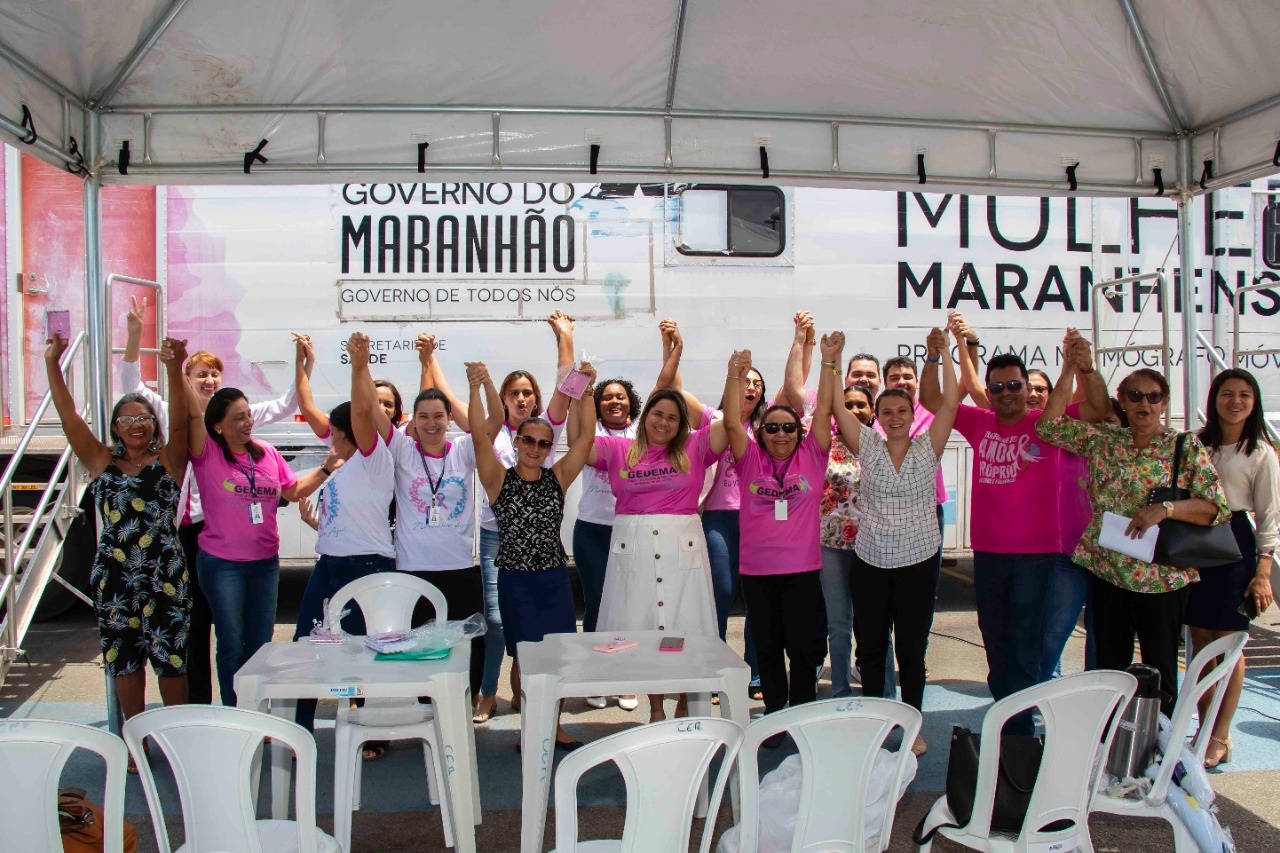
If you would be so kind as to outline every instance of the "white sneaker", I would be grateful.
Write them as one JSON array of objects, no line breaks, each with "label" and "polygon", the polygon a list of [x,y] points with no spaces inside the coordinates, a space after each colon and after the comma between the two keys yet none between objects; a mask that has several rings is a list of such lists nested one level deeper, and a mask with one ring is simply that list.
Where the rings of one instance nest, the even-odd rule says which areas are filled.
[{"label": "white sneaker", "polygon": [[620,709],[627,711],[635,711],[638,707],[638,697],[634,696],[622,696],[618,698],[618,705]]},{"label": "white sneaker", "polygon": [[595,696],[586,698],[586,703],[591,707],[597,709],[604,709],[607,705],[607,698],[602,696]]}]

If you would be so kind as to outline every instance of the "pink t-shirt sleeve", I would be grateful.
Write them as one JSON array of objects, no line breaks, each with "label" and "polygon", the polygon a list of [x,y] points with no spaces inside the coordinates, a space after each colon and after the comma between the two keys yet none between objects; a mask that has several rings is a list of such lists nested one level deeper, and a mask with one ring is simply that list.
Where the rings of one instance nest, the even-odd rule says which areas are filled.
[{"label": "pink t-shirt sleeve", "polygon": [[594,441],[594,446],[596,450],[596,461],[590,464],[592,468],[602,471],[609,471],[621,453],[625,453],[632,440],[621,436],[597,436]]},{"label": "pink t-shirt sleeve", "polygon": [[718,460],[721,455],[711,450],[710,435],[711,423],[707,420],[702,427],[690,436],[688,457],[692,460],[698,461],[702,467],[710,466]]},{"label": "pink t-shirt sleeve", "polygon": [[290,487],[297,483],[298,477],[280,453],[273,446],[269,452],[277,469],[277,474],[280,486],[282,490]]}]

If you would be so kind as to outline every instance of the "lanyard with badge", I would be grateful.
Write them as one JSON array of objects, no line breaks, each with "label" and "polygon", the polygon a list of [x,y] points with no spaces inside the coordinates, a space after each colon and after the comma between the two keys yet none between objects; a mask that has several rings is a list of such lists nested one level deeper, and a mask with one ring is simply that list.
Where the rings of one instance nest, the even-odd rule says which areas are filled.
[{"label": "lanyard with badge", "polygon": [[446,442],[445,451],[441,459],[441,472],[439,477],[433,480],[431,476],[425,454],[419,444],[419,456],[428,484],[431,494],[431,501],[427,516],[427,522],[429,527],[441,526],[443,519],[443,515],[439,492],[445,476],[446,462],[451,446],[451,442]]},{"label": "lanyard with badge", "polygon": [[786,461],[779,475],[776,458],[770,457],[773,476],[778,485],[779,496],[774,502],[774,515],[775,521],[783,522],[788,520],[788,504],[785,494],[784,480],[794,459],[794,452]]},{"label": "lanyard with badge", "polygon": [[256,470],[254,462],[251,456],[247,469],[236,462],[236,467],[244,474],[249,486],[250,501],[249,508],[249,513],[251,524],[256,525],[264,523],[264,515],[261,502],[257,500],[256,479]]}]

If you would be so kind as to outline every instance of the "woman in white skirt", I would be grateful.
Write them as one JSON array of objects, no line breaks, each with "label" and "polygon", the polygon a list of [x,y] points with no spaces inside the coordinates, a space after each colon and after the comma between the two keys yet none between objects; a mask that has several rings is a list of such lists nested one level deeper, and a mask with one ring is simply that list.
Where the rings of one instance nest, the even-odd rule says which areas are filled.
[{"label": "woman in white skirt", "polygon": [[[597,626],[599,630],[620,633],[654,629],[681,636],[718,636],[715,605],[705,538],[696,507],[707,467],[715,464],[728,445],[723,423],[707,424],[691,434],[688,410],[680,391],[665,387],[652,393],[641,414],[640,426],[634,439],[618,436],[596,436],[587,464],[606,473],[617,501],[607,569]],[[666,719],[661,695],[650,695],[650,722]],[[687,698],[682,696],[676,710],[677,716],[687,713]]]}]

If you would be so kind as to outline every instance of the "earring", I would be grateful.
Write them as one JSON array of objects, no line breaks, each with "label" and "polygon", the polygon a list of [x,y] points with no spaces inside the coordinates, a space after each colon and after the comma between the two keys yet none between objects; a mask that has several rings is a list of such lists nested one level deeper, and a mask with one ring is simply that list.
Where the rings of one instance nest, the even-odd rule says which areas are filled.
[{"label": "earring", "polygon": [[162,446],[157,438],[153,436],[148,445],[148,451],[154,453],[159,451]]},{"label": "earring", "polygon": [[112,446],[112,456],[118,458],[124,456],[126,452],[122,442],[117,437]]}]

